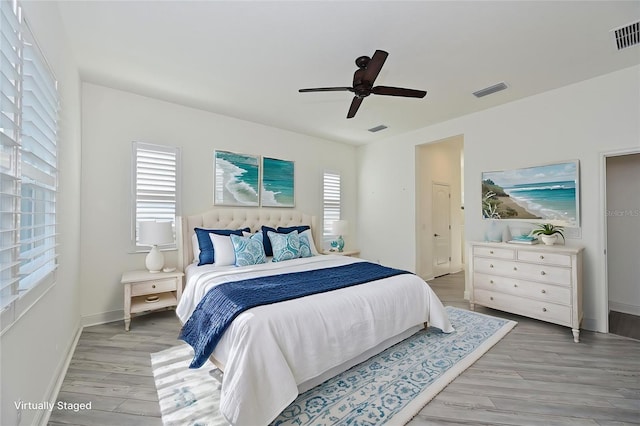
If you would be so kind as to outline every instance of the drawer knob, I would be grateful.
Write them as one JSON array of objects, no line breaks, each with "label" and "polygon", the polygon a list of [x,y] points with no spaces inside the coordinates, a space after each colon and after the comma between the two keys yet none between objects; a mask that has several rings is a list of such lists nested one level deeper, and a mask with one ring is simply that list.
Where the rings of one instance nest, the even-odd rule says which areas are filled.
[{"label": "drawer knob", "polygon": [[542,309],[543,312],[547,312],[547,309],[546,308],[542,308]]},{"label": "drawer knob", "polygon": [[544,259],[544,255],[540,255],[540,259]]},{"label": "drawer knob", "polygon": [[517,271],[517,267],[514,266],[513,269],[515,271]]},{"label": "drawer knob", "polygon": [[489,267],[492,268],[494,267],[493,264],[490,264]]},{"label": "drawer knob", "polygon": [[545,271],[541,271],[541,275],[546,275],[546,272]]},{"label": "drawer knob", "polygon": [[516,287],[517,289],[518,285],[517,283],[513,285],[515,286],[513,287]]},{"label": "drawer knob", "polygon": [[152,288],[155,289],[156,287],[155,283],[154,285],[153,283]]},{"label": "drawer knob", "polygon": [[494,254],[494,251],[492,250],[490,250],[490,254]]},{"label": "drawer knob", "polygon": [[493,296],[490,296],[490,300],[494,300]]},{"label": "drawer knob", "polygon": [[543,289],[540,291],[544,294],[547,292],[545,291],[547,290]]},{"label": "drawer knob", "polygon": [[490,280],[490,284],[494,284],[494,280]]}]

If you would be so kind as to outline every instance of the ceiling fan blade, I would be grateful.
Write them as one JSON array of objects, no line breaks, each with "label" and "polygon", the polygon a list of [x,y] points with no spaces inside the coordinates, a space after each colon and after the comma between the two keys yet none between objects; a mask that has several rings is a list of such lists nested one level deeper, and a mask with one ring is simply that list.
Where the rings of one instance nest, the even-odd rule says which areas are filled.
[{"label": "ceiling fan blade", "polygon": [[405,97],[420,98],[424,98],[427,93],[426,91],[410,89],[393,87],[383,86],[377,86],[372,88],[371,93],[378,95],[395,96]]},{"label": "ceiling fan blade", "polygon": [[352,91],[354,90],[350,87],[326,87],[322,88],[315,88],[299,89],[300,94],[301,93],[310,92],[319,92],[340,91]]},{"label": "ceiling fan blade", "polygon": [[388,56],[387,52],[380,50],[376,50],[374,54],[368,64],[365,70],[362,80],[367,82],[372,85],[377,77]]},{"label": "ceiling fan blade", "polygon": [[358,97],[359,96],[354,96],[349,110],[347,115],[347,119],[352,118],[354,117],[360,106],[364,98]]}]

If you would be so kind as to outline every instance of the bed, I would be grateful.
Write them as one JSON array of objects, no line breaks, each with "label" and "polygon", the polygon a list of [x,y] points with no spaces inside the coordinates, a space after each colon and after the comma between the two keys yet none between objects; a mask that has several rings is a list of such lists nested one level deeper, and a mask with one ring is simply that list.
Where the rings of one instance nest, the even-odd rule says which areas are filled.
[{"label": "bed", "polygon": [[[301,393],[414,334],[428,323],[447,332],[453,331],[443,306],[435,294],[423,280],[412,274],[403,273],[366,283],[251,308],[237,315],[221,337],[209,359],[224,372],[221,391],[220,412],[233,425],[253,425],[268,424]],[[240,267],[209,264],[198,266],[194,261],[194,228],[238,230],[249,228],[252,234],[263,226],[275,228],[284,227],[309,226],[314,245],[321,241],[315,217],[287,209],[243,209],[219,208],[202,214],[181,218],[178,225],[179,249],[179,264],[185,272],[186,284],[176,312],[183,324],[188,323],[209,291],[221,284],[239,280],[276,279],[296,273],[302,276],[310,271],[326,272],[373,265],[360,259],[336,255],[322,255],[313,247],[314,256]]]}]

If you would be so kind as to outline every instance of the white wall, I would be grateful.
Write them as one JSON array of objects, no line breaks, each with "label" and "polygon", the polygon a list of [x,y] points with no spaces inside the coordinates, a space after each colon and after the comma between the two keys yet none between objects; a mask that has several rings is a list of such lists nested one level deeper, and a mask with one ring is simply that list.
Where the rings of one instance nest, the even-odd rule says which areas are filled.
[{"label": "white wall", "polygon": [[[363,257],[379,259],[393,266],[413,270],[416,266],[415,237],[415,145],[439,140],[456,135],[464,135],[465,234],[467,240],[482,240],[486,224],[481,218],[479,183],[482,171],[522,167],[564,160],[580,160],[582,237],[567,243],[585,246],[584,279],[584,328],[606,332],[606,313],[604,307],[603,259],[602,220],[600,193],[600,152],[640,146],[640,67],[636,66],[429,127],[359,148],[359,239]],[[378,171],[385,170],[384,177]]]},{"label": "white wall", "polygon": [[606,167],[607,193],[607,247],[609,306],[611,310],[640,316],[640,154],[631,154],[607,158]]},{"label": "white wall", "polygon": [[[213,176],[212,163],[214,150],[219,149],[242,153],[268,156],[295,161],[295,184],[296,210],[317,215],[320,223],[322,215],[322,175],[325,168],[341,171],[344,197],[344,218],[354,224],[356,215],[356,147],[285,131],[92,84],[84,83],[82,94],[83,107],[82,152],[82,230],[84,235],[81,248],[82,315],[84,325],[119,319],[123,317],[123,289],[119,279],[124,271],[144,268],[144,254],[130,254],[131,188],[131,142],[138,141],[181,147],[183,173],[182,188],[182,215],[194,214],[212,208]],[[167,264],[175,265],[177,260],[176,252],[166,252]],[[357,236],[352,230],[347,241],[351,244],[357,245]]]},{"label": "white wall", "polygon": [[[56,4],[48,2],[22,2],[26,18],[58,80],[61,99],[61,111],[59,125],[59,193],[57,203],[57,214],[59,237],[59,266],[55,285],[46,293],[15,323],[2,336],[0,342],[0,425],[18,425],[15,403],[20,400],[36,403],[55,400],[56,381],[63,372],[70,349],[80,329],[79,303],[80,177],[80,86],[78,71],[68,46]],[[23,410],[21,424],[34,424],[43,421],[48,414],[43,411]]]}]

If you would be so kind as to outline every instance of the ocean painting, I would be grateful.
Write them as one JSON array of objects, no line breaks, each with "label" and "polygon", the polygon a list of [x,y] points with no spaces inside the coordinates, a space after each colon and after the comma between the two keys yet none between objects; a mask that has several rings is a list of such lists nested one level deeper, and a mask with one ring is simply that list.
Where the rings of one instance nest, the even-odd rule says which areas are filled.
[{"label": "ocean painting", "polygon": [[260,164],[258,156],[240,154],[224,151],[214,151],[214,205],[242,206],[259,206],[259,184]]},{"label": "ocean painting", "polygon": [[567,227],[579,227],[579,174],[578,161],[567,162],[527,168],[482,173],[482,206],[483,218],[498,219],[524,219],[534,222],[548,222]]},{"label": "ocean painting", "polygon": [[267,207],[295,207],[294,188],[294,162],[285,160],[263,157],[262,162],[262,168],[263,172],[261,190],[261,205]]}]

